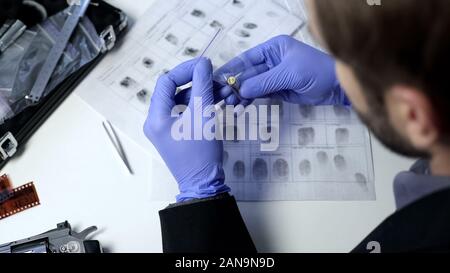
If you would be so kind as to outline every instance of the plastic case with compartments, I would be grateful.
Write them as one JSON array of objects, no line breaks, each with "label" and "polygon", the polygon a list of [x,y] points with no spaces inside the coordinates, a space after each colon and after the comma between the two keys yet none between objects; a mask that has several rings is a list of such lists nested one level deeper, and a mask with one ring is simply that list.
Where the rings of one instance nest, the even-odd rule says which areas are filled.
[{"label": "plastic case with compartments", "polygon": [[[94,60],[83,66],[78,70],[67,78],[37,104],[27,108],[19,114],[5,121],[0,127],[0,169],[4,167],[9,160],[16,155],[33,134],[62,102],[114,46],[123,35],[127,27],[128,22],[127,17],[122,11],[103,1],[92,1],[85,14],[93,24],[97,33],[104,41],[104,49]],[[0,4],[2,8],[0,15],[0,24],[3,24],[2,19],[14,19],[19,9],[13,5],[21,1],[11,0],[0,0]],[[67,0],[36,0],[55,13],[61,11],[67,7]]]}]

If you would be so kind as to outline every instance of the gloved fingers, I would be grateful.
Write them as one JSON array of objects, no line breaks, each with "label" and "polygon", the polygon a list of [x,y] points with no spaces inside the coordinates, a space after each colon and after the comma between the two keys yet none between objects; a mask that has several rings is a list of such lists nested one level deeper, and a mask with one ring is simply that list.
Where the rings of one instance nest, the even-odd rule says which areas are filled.
[{"label": "gloved fingers", "polygon": [[175,101],[176,105],[188,105],[190,101],[190,99],[192,92],[192,88],[188,88],[178,93],[175,97]]},{"label": "gloved fingers", "polygon": [[240,55],[240,59],[245,60],[246,63],[250,63],[254,65],[265,64],[267,64],[267,57],[270,55],[279,55],[279,51],[275,51],[276,47],[273,47],[277,38],[273,38],[253,48],[246,51]]},{"label": "gloved fingers", "polygon": [[245,69],[245,63],[242,62],[239,58],[240,57],[235,57],[230,61],[226,63],[226,64],[222,66],[214,72],[214,76],[215,80],[217,80],[221,81],[222,79],[222,75],[226,74],[230,74],[236,71]]},{"label": "gloved fingers", "polygon": [[230,86],[227,85],[223,82],[219,82],[214,80],[213,83],[214,87],[214,91],[215,101],[216,104],[221,102],[233,93]]},{"label": "gloved fingers", "polygon": [[214,104],[213,74],[213,69],[212,64],[210,60],[205,58],[200,58],[194,69],[193,73],[192,88],[190,101],[188,106],[194,106],[195,98],[200,98],[203,106],[209,106]]},{"label": "gloved fingers", "polygon": [[[193,73],[196,65],[199,61],[199,59],[197,58],[185,62],[177,66],[171,70],[167,73],[161,76],[160,79],[165,77],[163,76],[165,76],[177,87],[179,87],[187,84],[191,82],[193,78]],[[174,93],[173,96],[175,95]]]},{"label": "gloved fingers", "polygon": [[241,83],[240,91],[240,95],[244,98],[249,99],[264,98],[283,90],[292,90],[295,86],[299,85],[293,77],[289,71],[289,69],[286,69],[283,65],[279,65],[268,71],[251,78]]},{"label": "gloved fingers", "polygon": [[247,100],[243,100],[240,102],[240,106],[241,105],[245,108],[246,108],[254,102],[254,100],[249,100],[245,99]]},{"label": "gloved fingers", "polygon": [[277,100],[285,101],[297,104],[299,104],[303,101],[301,101],[301,96],[300,96],[294,92],[287,90],[280,90],[282,91],[278,91],[278,92],[271,95],[270,98]]},{"label": "gloved fingers", "polygon": [[[216,77],[215,83],[223,87],[214,90],[218,90],[216,94],[216,102],[219,102],[226,99],[233,94],[235,98],[236,97],[231,87],[226,83],[227,79],[227,75],[225,74],[220,75],[216,74],[215,79]],[[246,80],[268,71],[269,69],[266,64],[260,64],[262,65],[257,65],[247,70],[235,75],[238,81],[237,85],[239,90],[239,85]],[[233,104],[229,103],[226,101],[227,104]]]},{"label": "gloved fingers", "polygon": [[[229,96],[225,98],[224,103],[225,101],[225,105],[230,105],[234,106],[241,105],[247,106],[252,103],[253,100],[250,100],[242,98],[240,95],[238,96],[235,94],[236,90],[235,92],[231,91],[232,92]],[[232,89],[229,87],[228,87],[228,88]]]},{"label": "gloved fingers", "polygon": [[[215,81],[213,82],[214,98],[214,103],[216,104],[221,102],[222,101],[232,93],[229,86],[225,86],[221,83]],[[189,105],[192,93],[192,88],[188,88],[178,93],[175,97],[175,101],[176,105],[185,105],[185,106]],[[226,94],[227,95],[222,95],[222,94]]]},{"label": "gloved fingers", "polygon": [[269,66],[268,68],[267,64],[259,64],[261,65],[256,65],[247,69],[239,74],[237,76],[238,81],[240,81],[241,82],[266,72],[269,71]]},{"label": "gloved fingers", "polygon": [[218,103],[226,99],[233,94],[233,92],[230,86],[226,85],[223,85],[223,83],[219,83],[215,82],[216,84],[214,85],[220,86],[217,90],[215,87],[216,97],[215,102]]},{"label": "gloved fingers", "polygon": [[254,66],[264,64],[270,68],[274,67],[282,61],[282,57],[281,55],[284,47],[283,36],[278,36],[267,41],[261,44],[256,47],[246,51],[239,56],[238,58],[248,66]]},{"label": "gloved fingers", "polygon": [[220,74],[233,73],[237,72],[241,72],[253,67],[264,64],[269,68],[275,67],[277,65],[282,62],[282,52],[286,50],[286,42],[294,40],[292,37],[284,35],[273,38],[257,46],[242,53],[242,54],[228,62],[217,71]]},{"label": "gloved fingers", "polygon": [[241,100],[234,94],[232,94],[225,99],[225,103],[226,105],[230,105],[235,106],[240,104],[241,102]]},{"label": "gloved fingers", "polygon": [[150,111],[154,114],[159,114],[163,115],[170,116],[172,109],[176,106],[175,101],[176,89],[180,86],[182,86],[192,81],[192,77],[194,70],[195,65],[198,60],[199,59],[195,59],[181,64],[159,78],[155,88],[155,91],[152,97],[152,102],[150,107]]}]

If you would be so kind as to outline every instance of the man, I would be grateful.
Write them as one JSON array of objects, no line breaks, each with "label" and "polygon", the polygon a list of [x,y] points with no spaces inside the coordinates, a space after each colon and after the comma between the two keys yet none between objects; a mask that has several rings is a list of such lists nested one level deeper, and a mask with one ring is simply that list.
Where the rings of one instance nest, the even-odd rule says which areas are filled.
[{"label": "man", "polygon": [[[383,1],[381,6],[370,6],[366,0],[316,0],[308,2],[312,32],[321,45],[334,55],[336,63],[331,57],[289,37],[277,37],[258,47],[246,52],[220,69],[220,72],[242,68],[251,63],[256,72],[246,76],[240,87],[240,96],[249,99],[265,97],[278,97],[290,102],[309,105],[338,104],[351,104],[363,120],[386,146],[403,155],[423,158],[410,171],[399,174],[394,182],[398,210],[355,248],[354,252],[367,252],[367,247],[372,240],[380,243],[382,252],[450,251],[450,85],[446,68],[450,61],[450,5],[447,1],[437,0],[424,1],[398,0]],[[252,252],[256,250],[238,210],[235,199],[228,194],[222,164],[222,141],[174,141],[170,134],[171,126],[182,117],[171,117],[171,109],[180,102],[187,101],[189,109],[194,110],[194,97],[200,97],[204,106],[211,105],[227,95],[223,87],[220,98],[215,97],[211,62],[205,58],[182,64],[160,79],[156,88],[145,129],[146,134],[156,147],[179,183],[180,193],[175,204],[160,212],[164,247],[164,252]],[[177,87],[192,81],[193,85],[189,95],[175,95]],[[237,97],[227,96],[226,103],[237,104]]]}]

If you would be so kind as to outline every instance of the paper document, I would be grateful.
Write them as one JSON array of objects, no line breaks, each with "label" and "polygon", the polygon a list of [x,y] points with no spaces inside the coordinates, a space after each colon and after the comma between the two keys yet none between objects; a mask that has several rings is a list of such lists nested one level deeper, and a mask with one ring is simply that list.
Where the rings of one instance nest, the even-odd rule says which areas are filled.
[{"label": "paper document", "polygon": [[[299,9],[291,9],[285,0],[166,0],[157,2],[156,6],[147,10],[130,32],[119,49],[109,53],[77,91],[83,99],[146,150],[156,152],[144,135],[142,128],[147,115],[153,90],[159,76],[184,61],[200,56],[220,27],[225,38],[219,47],[209,51],[206,56],[211,59],[216,69],[244,51],[280,34],[291,35],[314,46],[304,26],[307,20],[302,1]],[[227,181],[237,198],[242,201],[275,200],[375,200],[374,177],[369,133],[350,109],[339,107],[302,107],[276,101],[282,107],[283,113],[280,128],[271,128],[280,131],[281,143],[278,152],[262,153],[258,142],[225,142],[225,166]],[[166,176],[152,179],[152,198],[159,200],[172,199],[176,193],[176,186],[170,186]]]},{"label": "paper document", "polygon": [[[238,200],[247,201],[265,200],[270,201],[295,200],[327,201],[336,200],[375,200],[374,176],[370,140],[370,136],[366,128],[362,126],[356,115],[348,108],[341,106],[317,107],[301,106],[272,100],[268,105],[280,105],[280,128],[271,128],[271,132],[278,129],[280,138],[278,150],[271,152],[262,152],[260,142],[242,141],[225,142],[224,164],[227,182]],[[238,130],[237,135],[242,134]]]}]

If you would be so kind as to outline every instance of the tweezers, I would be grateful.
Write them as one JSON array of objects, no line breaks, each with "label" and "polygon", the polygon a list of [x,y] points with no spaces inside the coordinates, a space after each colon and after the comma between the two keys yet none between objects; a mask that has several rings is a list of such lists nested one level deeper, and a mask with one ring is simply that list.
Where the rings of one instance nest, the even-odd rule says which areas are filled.
[{"label": "tweezers", "polygon": [[129,172],[132,176],[134,174],[130,164],[123,147],[121,142],[114,128],[110,122],[106,121],[107,122],[103,122],[103,126],[108,136],[119,155]]}]

